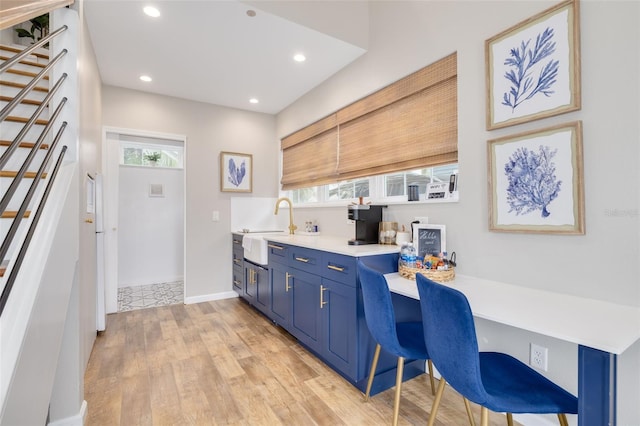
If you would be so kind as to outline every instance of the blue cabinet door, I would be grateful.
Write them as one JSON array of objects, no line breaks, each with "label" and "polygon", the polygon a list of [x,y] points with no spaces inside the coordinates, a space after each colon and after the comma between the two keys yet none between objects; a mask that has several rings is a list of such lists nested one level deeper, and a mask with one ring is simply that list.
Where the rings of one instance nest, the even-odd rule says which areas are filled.
[{"label": "blue cabinet door", "polygon": [[269,283],[269,277],[267,269],[258,266],[254,266],[255,271],[254,276],[256,290],[255,297],[255,305],[259,310],[269,317],[271,317],[270,301],[271,291]]},{"label": "blue cabinet door", "polygon": [[289,281],[294,278],[289,278],[289,270],[287,266],[276,262],[270,264],[269,272],[271,289],[271,318],[278,324],[286,329],[289,327],[291,306],[290,290],[292,289],[292,285]]},{"label": "blue cabinet door", "polygon": [[252,266],[249,262],[245,262],[244,271],[244,287],[243,298],[249,302],[249,303],[254,304],[256,296],[257,289],[254,281],[254,277],[255,271]]},{"label": "blue cabinet door", "polygon": [[289,330],[299,341],[318,353],[321,353],[321,341],[320,298],[321,277],[292,268],[290,268],[290,275],[289,282],[292,283],[291,296],[292,309],[291,312],[291,321]]},{"label": "blue cabinet door", "polygon": [[355,378],[357,371],[357,335],[356,331],[357,323],[357,311],[356,307],[357,291],[355,287],[326,279],[322,279],[323,303],[322,310],[323,334],[323,347],[322,354],[330,364],[350,378]]}]

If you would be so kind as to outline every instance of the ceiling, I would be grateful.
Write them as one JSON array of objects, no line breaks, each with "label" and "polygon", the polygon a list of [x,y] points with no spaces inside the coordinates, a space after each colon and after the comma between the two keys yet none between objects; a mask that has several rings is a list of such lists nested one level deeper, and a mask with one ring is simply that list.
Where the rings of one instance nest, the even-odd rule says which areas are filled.
[{"label": "ceiling", "polygon": [[[146,2],[135,0],[85,0],[83,7],[103,84],[259,112],[276,114],[304,94],[366,52],[368,37],[368,3],[361,1],[263,1],[241,2],[233,0],[158,0]],[[143,13],[143,6],[154,5],[161,13],[155,19]],[[308,59],[300,64],[292,60],[295,53],[303,53]],[[145,73],[154,79],[146,84],[138,78]],[[249,103],[250,97],[258,99],[258,104]],[[256,16],[250,17],[247,10],[253,10]]]}]

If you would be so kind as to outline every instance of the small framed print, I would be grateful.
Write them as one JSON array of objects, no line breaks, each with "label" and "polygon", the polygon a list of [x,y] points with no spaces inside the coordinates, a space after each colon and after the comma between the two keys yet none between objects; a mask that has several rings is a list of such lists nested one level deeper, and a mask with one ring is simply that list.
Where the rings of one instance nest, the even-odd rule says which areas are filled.
[{"label": "small framed print", "polygon": [[441,253],[446,252],[446,225],[426,224],[415,223],[417,224],[413,224],[413,243],[416,248],[418,258],[423,258],[427,255],[432,255],[437,256]]},{"label": "small framed print", "polygon": [[223,192],[252,192],[252,155],[232,152],[220,152],[220,190]]}]

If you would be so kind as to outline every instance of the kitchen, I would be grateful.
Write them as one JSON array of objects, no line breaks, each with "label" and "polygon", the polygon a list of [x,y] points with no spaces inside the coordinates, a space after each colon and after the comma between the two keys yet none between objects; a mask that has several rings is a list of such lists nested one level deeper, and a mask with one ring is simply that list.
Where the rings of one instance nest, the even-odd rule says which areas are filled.
[{"label": "kitchen", "polygon": [[[619,97],[615,93],[637,93],[638,82],[607,78],[601,64],[622,62],[625,55],[638,55],[637,3],[585,1],[581,3],[583,110],[544,120],[545,126],[578,119],[584,122],[584,158],[586,235],[576,236],[492,233],[488,230],[487,169],[486,140],[515,132],[506,129],[490,132],[485,129],[484,40],[545,8],[538,2],[446,2],[372,3],[370,13],[370,38],[367,54],[275,116],[240,111],[106,86],[102,87],[103,125],[123,128],[154,129],[163,132],[188,135],[187,149],[186,240],[186,303],[191,303],[233,296],[230,286],[233,277],[230,264],[232,220],[232,198],[279,197],[279,139],[344,106],[456,50],[458,54],[458,160],[461,179],[459,202],[437,204],[405,203],[389,206],[384,220],[405,224],[426,215],[431,223],[447,225],[447,245],[457,252],[461,272],[480,277],[616,303],[638,306],[638,185],[612,185],[611,170],[622,173],[621,182],[638,182],[637,127],[638,106],[637,97]],[[576,346],[480,320],[478,327],[481,345],[513,353],[526,360],[532,339],[549,348],[549,375],[574,393],[577,387]],[[636,402],[640,393],[640,346],[638,342],[618,358],[618,423],[635,425],[640,417]],[[254,160],[254,186],[252,194],[242,196],[219,192],[218,157],[220,150],[252,153]],[[296,224],[315,221],[323,235],[343,236],[346,242],[355,232],[346,219],[347,200],[339,205],[293,208]],[[613,249],[618,265],[612,280],[608,268],[591,268],[591,258]],[[211,222],[211,211],[220,211],[220,222]],[[519,130],[531,130],[539,125],[532,123],[519,126]],[[265,212],[272,215],[275,204]],[[610,43],[600,43],[605,36]]]}]

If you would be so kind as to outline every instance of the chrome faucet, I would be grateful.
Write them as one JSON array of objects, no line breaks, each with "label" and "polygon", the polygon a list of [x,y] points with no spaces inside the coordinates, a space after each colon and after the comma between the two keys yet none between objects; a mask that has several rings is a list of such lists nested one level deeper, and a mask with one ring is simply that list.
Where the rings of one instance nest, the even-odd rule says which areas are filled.
[{"label": "chrome faucet", "polygon": [[282,197],[277,200],[274,214],[277,215],[279,210],[279,206],[281,202],[282,201],[286,201],[289,205],[289,232],[292,236],[297,228],[293,221],[293,216],[292,203],[290,199],[286,197]]}]

